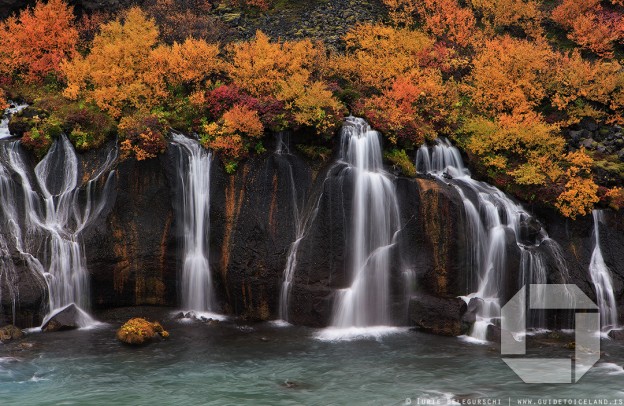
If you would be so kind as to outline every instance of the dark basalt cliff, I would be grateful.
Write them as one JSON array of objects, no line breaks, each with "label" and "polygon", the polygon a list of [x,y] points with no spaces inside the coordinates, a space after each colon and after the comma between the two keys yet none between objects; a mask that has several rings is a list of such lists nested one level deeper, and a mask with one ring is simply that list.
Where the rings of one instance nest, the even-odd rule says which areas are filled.
[{"label": "dark basalt cliff", "polygon": [[[268,152],[245,161],[233,175],[226,174],[218,160],[213,161],[211,172],[210,248],[209,257],[218,302],[222,312],[252,320],[270,320],[278,317],[280,288],[291,244],[296,240],[298,223],[308,217],[307,227],[298,249],[297,266],[292,288],[289,319],[294,323],[312,326],[324,326],[329,323],[335,291],[348,285],[350,276],[344,273],[350,260],[349,234],[353,186],[343,164],[333,162],[320,169],[296,154],[278,154]],[[118,161],[114,167],[114,179],[104,212],[82,234],[90,279],[92,307],[99,309],[133,305],[180,305],[177,282],[183,234],[176,212],[180,196],[176,180],[177,149],[169,148],[166,154],[158,158],[140,162],[132,160]],[[413,179],[396,176],[395,180],[402,225],[392,250],[391,283],[392,314],[397,324],[416,324],[437,333],[454,335],[464,332],[470,321],[470,310],[457,301],[457,297],[474,291],[477,277],[467,272],[466,253],[468,245],[465,215],[461,198],[455,188],[440,181],[424,177]],[[594,244],[592,216],[573,221],[564,219],[553,212],[542,210],[535,213],[552,238],[562,246],[570,282],[578,284],[590,297],[594,295],[588,268]],[[10,285],[17,294],[17,324],[26,327],[40,322],[46,299],[45,285],[24,266],[24,260],[16,254],[1,260],[13,262],[19,278]],[[606,262],[613,274],[618,303],[624,302],[624,217],[608,211],[601,232],[601,245]],[[503,300],[512,296],[521,280],[519,250],[509,229],[507,280],[501,282]],[[79,155],[84,173],[108,153],[104,150]],[[11,320],[12,304],[4,282],[1,299],[5,319]],[[550,283],[563,283],[558,264],[548,264]],[[536,249],[549,250],[549,243],[545,242]]]}]

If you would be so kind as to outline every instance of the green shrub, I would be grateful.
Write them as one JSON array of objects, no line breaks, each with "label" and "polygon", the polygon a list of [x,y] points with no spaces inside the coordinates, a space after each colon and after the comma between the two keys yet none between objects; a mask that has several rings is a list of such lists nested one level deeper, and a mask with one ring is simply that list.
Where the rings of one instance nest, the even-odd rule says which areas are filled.
[{"label": "green shrub", "polygon": [[416,169],[415,165],[409,157],[404,149],[394,149],[384,154],[385,158],[389,161],[399,169],[403,175],[410,177],[416,177]]}]

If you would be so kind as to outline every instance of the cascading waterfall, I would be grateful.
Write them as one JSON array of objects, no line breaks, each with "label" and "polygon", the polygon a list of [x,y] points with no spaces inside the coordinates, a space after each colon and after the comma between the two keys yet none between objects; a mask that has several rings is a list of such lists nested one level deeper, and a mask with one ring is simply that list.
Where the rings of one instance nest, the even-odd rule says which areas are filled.
[{"label": "cascading waterfall", "polygon": [[[468,301],[473,298],[478,298],[483,301],[471,333],[472,337],[482,340],[486,339],[487,326],[496,318],[500,318],[500,305],[499,300],[508,260],[506,237],[508,230],[512,231],[521,253],[520,268],[524,284],[532,283],[538,284],[547,282],[546,267],[543,256],[536,248],[547,241],[560,270],[565,278],[565,265],[561,262],[560,248],[557,243],[550,239],[541,226],[533,241],[522,241],[522,225],[532,218],[523,208],[498,189],[486,183],[474,180],[463,163],[460,152],[445,139],[438,139],[433,146],[423,145],[417,152],[416,167],[419,172],[432,175],[454,186],[462,198],[467,220],[468,267],[467,288],[475,292],[464,298]],[[537,312],[536,316],[530,319],[530,326],[541,328],[544,324],[544,312]]]},{"label": "cascading waterfall", "polygon": [[395,236],[400,227],[399,210],[394,184],[383,168],[380,135],[375,131],[362,119],[349,116],[344,124],[341,137],[341,160],[348,165],[346,171],[354,177],[354,188],[351,225],[349,246],[352,250],[349,270],[352,280],[350,287],[338,291],[331,326],[338,328],[385,326],[391,324],[389,308],[390,250],[395,243]]},{"label": "cascading waterfall", "polygon": [[29,106],[26,104],[12,104],[10,101],[12,107],[6,109],[0,119],[0,139],[10,138],[11,136],[9,129],[9,122],[12,115],[18,113],[24,109]]},{"label": "cascading waterfall", "polygon": [[601,323],[602,330],[610,330],[618,327],[618,316],[611,273],[604,261],[600,244],[600,223],[604,221],[604,214],[602,210],[593,210],[594,232],[594,249],[591,258],[589,269],[590,275],[596,291],[596,295],[600,313]]},{"label": "cascading waterfall", "polygon": [[[116,150],[112,150],[104,163],[86,184],[85,188],[80,187],[77,155],[67,137],[63,135],[53,144],[48,153],[32,172],[22,157],[19,140],[0,144],[0,160],[4,168],[0,171],[3,187],[0,203],[4,209],[4,220],[13,232],[13,244],[24,259],[32,272],[44,276],[48,286],[49,306],[47,318],[69,305],[74,304],[82,309],[88,309],[90,305],[87,267],[80,234],[84,228],[100,215],[106,205],[114,173],[110,171],[102,189],[98,191],[97,182],[110,168],[116,159]],[[85,326],[94,322],[84,311],[79,325]],[[11,180],[11,172],[19,178],[19,184]],[[20,188],[24,204],[17,204]],[[18,212],[20,205],[23,212]]]},{"label": "cascading waterfall", "polygon": [[180,150],[178,174],[181,188],[182,208],[182,219],[184,235],[183,254],[183,267],[181,277],[181,289],[182,305],[184,309],[199,312],[209,312],[214,311],[215,304],[208,249],[209,245],[210,225],[209,213],[210,207],[210,171],[212,159],[212,154],[201,146],[198,142],[180,134],[173,134],[173,140]]}]

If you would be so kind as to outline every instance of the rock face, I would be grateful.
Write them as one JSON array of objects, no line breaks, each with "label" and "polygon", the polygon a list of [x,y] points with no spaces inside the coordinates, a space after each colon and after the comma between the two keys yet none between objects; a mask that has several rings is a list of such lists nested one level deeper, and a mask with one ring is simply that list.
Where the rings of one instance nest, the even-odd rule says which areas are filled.
[{"label": "rock face", "polygon": [[211,185],[211,246],[210,261],[219,294],[226,312],[257,320],[267,320],[275,317],[279,304],[280,287],[290,245],[295,240],[298,217],[310,193],[312,172],[302,159],[292,155],[270,153],[262,157],[252,159],[240,166],[234,175],[226,175],[218,161],[213,162],[214,174]]},{"label": "rock face", "polygon": [[174,236],[172,231],[174,218],[171,196],[171,188],[165,169],[171,165],[167,155],[156,159],[141,161],[127,160],[119,163],[114,173],[116,184],[115,195],[109,198],[114,204],[90,227],[83,234],[88,268],[91,274],[92,304],[99,308],[114,306],[143,305],[163,305],[176,303],[176,256]]},{"label": "rock face", "polygon": [[[296,154],[266,152],[243,162],[233,175],[226,174],[219,160],[213,160],[211,174],[210,242],[209,257],[219,311],[251,320],[277,319],[281,285],[289,251],[305,218],[309,219],[299,246],[291,294],[289,320],[296,324],[320,327],[330,324],[336,290],[350,285],[350,276],[346,274],[351,249],[348,245],[352,203],[353,180],[345,171],[344,164],[332,162],[314,170],[310,162]],[[163,156],[145,161],[118,161],[113,168],[114,181],[101,216],[81,233],[90,276],[91,304],[94,309],[147,305],[179,306],[178,273],[180,266],[183,231],[177,219],[176,210],[180,196],[176,186],[178,157],[172,147]],[[401,219],[401,228],[391,252],[391,312],[395,325],[415,325],[438,334],[456,335],[464,333],[473,321],[478,302],[467,310],[464,303],[455,297],[474,292],[478,280],[466,271],[467,230],[463,203],[455,188],[440,181],[424,177],[415,178],[394,177]],[[588,270],[593,244],[591,216],[573,221],[564,219],[553,212],[537,208],[535,215],[551,236],[562,246],[563,258],[556,259],[553,243],[548,240],[533,248],[547,254],[547,280],[552,283],[575,283],[591,297],[595,296]],[[29,327],[40,323],[48,299],[43,279],[29,271],[16,249],[9,246],[2,254],[0,261],[10,262],[15,268],[13,283],[0,283],[0,298],[4,322]],[[604,257],[613,274],[617,303],[624,304],[624,215],[608,212],[601,230],[601,243]],[[520,283],[520,252],[514,241],[512,230],[506,230],[508,268],[500,283],[502,304],[515,293]],[[84,173],[90,173],[107,154],[107,149],[78,155]],[[529,245],[535,242],[539,225],[528,218],[522,225],[521,239]],[[563,315],[548,315],[550,325],[565,326]],[[10,289],[19,291],[14,323]],[[0,231],[9,242],[10,231],[0,224]]]},{"label": "rock face", "polygon": [[[18,253],[14,251],[5,258],[0,258],[0,266],[7,266],[3,262],[4,260],[11,261],[15,273],[8,279],[4,278],[0,279],[0,324],[11,323],[21,327],[31,327],[40,325],[48,298],[47,293],[47,287],[42,275],[33,272],[26,266],[24,258]],[[13,299],[16,293],[19,299],[14,302]],[[0,252],[0,256],[7,255]]]}]

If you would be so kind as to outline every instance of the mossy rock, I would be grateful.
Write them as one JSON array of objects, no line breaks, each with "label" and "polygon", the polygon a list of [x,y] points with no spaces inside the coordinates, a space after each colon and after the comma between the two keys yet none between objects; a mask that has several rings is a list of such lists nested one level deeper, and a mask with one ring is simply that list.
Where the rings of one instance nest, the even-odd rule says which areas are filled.
[{"label": "mossy rock", "polygon": [[21,329],[13,325],[7,325],[7,326],[0,328],[0,341],[5,342],[3,341],[8,341],[23,338],[24,334]]},{"label": "mossy rock", "polygon": [[31,106],[12,116],[9,123],[9,129],[10,133],[18,137],[22,137],[24,133],[39,125],[43,121],[50,115],[44,110]]},{"label": "mossy rock", "polygon": [[142,345],[158,337],[167,338],[169,337],[169,333],[165,331],[159,322],[150,322],[142,318],[133,318],[127,322],[117,331],[116,336],[118,340],[126,344],[135,345]]}]

